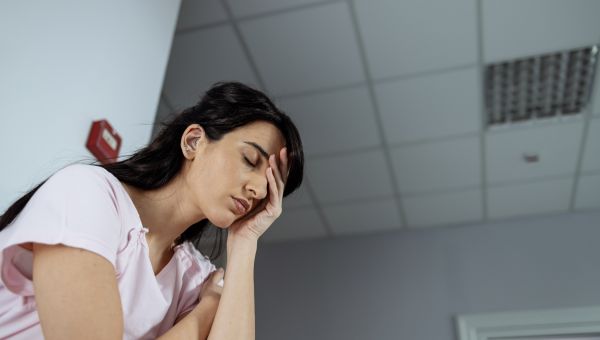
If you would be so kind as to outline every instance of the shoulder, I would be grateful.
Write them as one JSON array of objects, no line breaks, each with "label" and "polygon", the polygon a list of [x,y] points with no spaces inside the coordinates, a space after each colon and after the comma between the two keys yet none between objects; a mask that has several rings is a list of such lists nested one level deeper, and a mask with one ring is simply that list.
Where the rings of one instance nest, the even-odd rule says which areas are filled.
[{"label": "shoulder", "polygon": [[56,197],[62,197],[71,201],[83,200],[90,201],[100,200],[103,201],[111,201],[113,205],[117,202],[123,188],[119,181],[110,173],[103,168],[94,165],[74,164],[66,167],[54,173],[40,189],[41,193],[49,194]]},{"label": "shoulder", "polygon": [[70,185],[77,184],[92,183],[108,185],[112,185],[115,181],[119,182],[115,177],[103,168],[98,166],[81,164],[74,164],[65,167],[54,173],[48,180],[48,182],[57,182]]},{"label": "shoulder", "polygon": [[95,166],[77,164],[68,166],[56,172],[41,185],[9,227],[3,231],[4,235],[0,244],[0,248],[23,243],[37,243],[53,245],[60,244],[70,247],[79,248],[99,254],[115,265],[117,252],[128,224],[128,212],[132,210],[123,198],[122,190],[117,187],[121,184],[105,170]]}]

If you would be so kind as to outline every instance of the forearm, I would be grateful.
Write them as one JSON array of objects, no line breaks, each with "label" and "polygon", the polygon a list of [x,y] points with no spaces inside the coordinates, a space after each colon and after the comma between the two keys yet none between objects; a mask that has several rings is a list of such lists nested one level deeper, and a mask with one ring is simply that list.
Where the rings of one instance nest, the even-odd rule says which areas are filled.
[{"label": "forearm", "polygon": [[255,338],[254,270],[254,265],[257,247],[257,240],[244,240],[238,242],[228,250],[227,268],[223,290],[220,301],[208,339],[223,340],[236,340],[240,339],[251,340]]},{"label": "forearm", "polygon": [[159,340],[192,339],[196,340],[199,339],[203,340],[207,339],[215,315],[214,314],[219,302],[218,298],[208,296],[201,299],[197,306],[187,315],[178,322],[167,332],[157,339]]}]

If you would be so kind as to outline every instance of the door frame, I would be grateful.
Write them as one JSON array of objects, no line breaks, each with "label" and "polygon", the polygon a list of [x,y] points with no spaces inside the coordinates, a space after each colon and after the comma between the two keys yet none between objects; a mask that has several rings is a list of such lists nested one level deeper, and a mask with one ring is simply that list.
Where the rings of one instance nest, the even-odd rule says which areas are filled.
[{"label": "door frame", "polygon": [[579,334],[600,333],[600,306],[592,306],[588,307],[536,310],[462,315],[456,316],[456,325],[459,340],[490,340],[496,337],[509,337],[555,335],[572,335]]}]

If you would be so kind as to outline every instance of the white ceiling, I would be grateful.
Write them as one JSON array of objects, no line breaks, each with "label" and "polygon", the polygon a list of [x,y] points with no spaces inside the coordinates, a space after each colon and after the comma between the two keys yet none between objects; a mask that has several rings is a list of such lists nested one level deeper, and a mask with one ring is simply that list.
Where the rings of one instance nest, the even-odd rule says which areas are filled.
[{"label": "white ceiling", "polygon": [[[305,144],[306,174],[303,186],[284,203],[284,214],[264,237],[268,242],[481,222],[499,219],[600,208],[600,86],[596,86],[585,113],[576,117],[536,121],[494,129],[485,129],[481,88],[482,70],[486,63],[600,43],[600,1],[596,0],[354,0],[183,0],[157,119],[195,103],[214,81],[240,80],[266,91],[297,124]],[[539,154],[539,163],[524,163],[524,154]]]}]

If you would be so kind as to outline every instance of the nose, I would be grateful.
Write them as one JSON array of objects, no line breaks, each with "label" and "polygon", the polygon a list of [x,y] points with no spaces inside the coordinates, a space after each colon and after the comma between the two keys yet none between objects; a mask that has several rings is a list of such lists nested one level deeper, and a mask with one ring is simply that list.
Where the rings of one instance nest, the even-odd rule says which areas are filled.
[{"label": "nose", "polygon": [[246,189],[249,193],[251,198],[258,201],[264,199],[267,195],[267,186],[268,182],[266,176],[267,175],[261,175],[255,172],[248,181],[246,185]]}]

